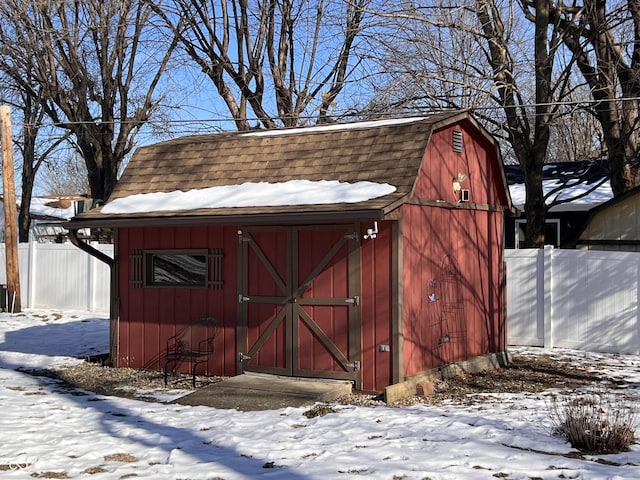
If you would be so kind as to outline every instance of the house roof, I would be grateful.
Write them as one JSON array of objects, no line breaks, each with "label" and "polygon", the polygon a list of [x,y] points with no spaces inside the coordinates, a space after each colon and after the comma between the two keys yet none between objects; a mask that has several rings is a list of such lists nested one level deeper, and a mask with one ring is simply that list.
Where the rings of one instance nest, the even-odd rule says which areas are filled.
[{"label": "house roof", "polygon": [[[569,178],[579,178],[588,183],[595,183],[603,179],[608,178],[608,162],[604,161],[574,161],[570,162],[556,162],[544,164],[543,175],[544,180],[553,180]],[[506,178],[509,185],[524,183],[524,174],[519,164],[504,165]]]},{"label": "house roof", "polygon": [[[74,216],[75,212],[75,203],[82,200],[87,200],[86,196],[70,194],[71,195],[56,195],[34,196],[31,198],[30,213],[32,220],[57,221],[64,220],[68,220]],[[0,194],[0,209],[4,210],[4,197]]]},{"label": "house roof", "polygon": [[[558,162],[545,164],[543,168],[543,191],[550,194],[551,199],[559,202],[550,209],[555,212],[572,211],[586,211],[612,198],[613,196],[608,179],[608,163],[604,161],[577,161],[573,162]],[[526,193],[524,183],[524,174],[520,165],[504,165],[506,176],[514,206],[519,209],[524,211]]]},{"label": "house roof", "polygon": [[[71,222],[80,228],[89,222],[104,226],[124,224],[142,218],[163,219],[188,216],[193,224],[215,216],[229,221],[234,217],[264,219],[266,215],[313,215],[330,221],[338,215],[362,219],[378,219],[411,195],[431,133],[436,129],[461,121],[471,121],[487,139],[495,144],[488,134],[475,123],[467,112],[455,111],[422,117],[328,125],[300,128],[246,131],[183,137],[139,148],[133,156],[103,210],[93,210],[74,218]],[[168,207],[126,212],[115,207],[129,201],[152,199],[140,195],[266,183],[277,185],[297,181],[330,181],[395,187],[366,198],[347,201],[316,202],[312,199],[298,204],[263,204],[198,208]]]}]

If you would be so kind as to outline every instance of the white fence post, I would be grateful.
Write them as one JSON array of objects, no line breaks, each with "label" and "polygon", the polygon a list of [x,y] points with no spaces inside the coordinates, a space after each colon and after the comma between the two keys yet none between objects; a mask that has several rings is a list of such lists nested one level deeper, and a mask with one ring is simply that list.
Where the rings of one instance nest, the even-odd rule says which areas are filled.
[{"label": "white fence post", "polygon": [[37,276],[36,242],[30,240],[28,243],[28,261],[27,259],[28,268],[26,272],[20,272],[20,275],[27,275],[27,281],[28,289],[26,298],[28,303],[26,305],[31,305],[35,304],[35,291],[36,293],[35,283]]},{"label": "white fence post", "polygon": [[94,267],[94,261],[96,260],[94,257],[90,256],[87,263],[87,289],[88,293],[86,301],[87,303],[87,309],[92,312],[95,307],[95,290]]},{"label": "white fence post", "polygon": [[541,308],[542,312],[542,322],[544,334],[544,348],[553,348],[554,344],[554,325],[552,321],[553,315],[552,304],[553,306],[553,261],[554,247],[547,244],[541,252],[542,256],[542,271],[539,275],[543,277],[543,282],[540,299],[542,304]]}]

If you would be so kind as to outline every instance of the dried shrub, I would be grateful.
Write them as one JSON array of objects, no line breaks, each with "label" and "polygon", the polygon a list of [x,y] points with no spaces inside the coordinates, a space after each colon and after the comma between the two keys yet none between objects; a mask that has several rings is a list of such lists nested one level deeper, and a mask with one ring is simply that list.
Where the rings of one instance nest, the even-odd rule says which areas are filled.
[{"label": "dried shrub", "polygon": [[318,404],[303,413],[307,418],[312,418],[326,415],[330,413],[336,413],[337,411],[336,409],[328,405]]},{"label": "dried shrub", "polygon": [[575,448],[585,453],[598,454],[608,454],[628,451],[631,445],[636,443],[635,431],[637,418],[636,414],[627,402],[604,389],[600,389],[588,392],[567,394],[553,397],[550,403],[550,409],[555,433],[562,436]]},{"label": "dried shrub", "polygon": [[121,462],[128,463],[137,462],[139,459],[134,456],[127,453],[114,453],[116,454],[111,454],[104,456],[104,460],[107,461]]},{"label": "dried shrub", "polygon": [[107,471],[106,469],[101,466],[94,466],[96,467],[92,467],[88,468],[81,472],[83,474],[93,475],[101,473],[106,473]]}]

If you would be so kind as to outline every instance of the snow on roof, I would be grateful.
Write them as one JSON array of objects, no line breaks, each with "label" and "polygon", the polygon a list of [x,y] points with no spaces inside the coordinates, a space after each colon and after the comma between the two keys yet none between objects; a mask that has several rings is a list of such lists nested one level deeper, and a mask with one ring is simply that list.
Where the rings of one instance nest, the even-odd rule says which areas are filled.
[{"label": "snow on roof", "polygon": [[[579,198],[578,197],[593,188],[595,184],[583,182],[570,187],[566,187],[562,190],[550,200],[561,200],[574,199],[564,203],[560,204],[551,208],[551,211],[571,211],[580,210],[585,211],[597,206],[613,198],[609,180],[605,182],[589,193]],[[509,185],[513,205],[520,210],[524,210],[526,195],[524,184],[519,183]],[[543,183],[543,190],[545,194],[564,184],[559,180],[545,180]]]},{"label": "snow on roof", "polygon": [[72,218],[75,214],[74,201],[63,202],[58,199],[47,197],[33,197],[31,201],[30,212],[32,216],[54,218],[68,220]]},{"label": "snow on roof", "polygon": [[[31,198],[30,212],[31,216],[36,219],[69,220],[75,215],[75,209],[74,204],[79,199],[74,196],[35,196]],[[0,197],[0,214],[4,216],[4,199]]]},{"label": "snow on roof", "polygon": [[227,185],[193,190],[136,194],[113,200],[102,208],[102,214],[146,213],[158,211],[181,211],[213,208],[244,207],[353,203],[365,201],[392,193],[396,190],[396,186],[365,181],[351,183],[326,180],[317,181],[301,180],[293,180],[282,183],[248,182],[238,185]]},{"label": "snow on roof", "polygon": [[272,136],[294,134],[305,134],[317,132],[321,132],[345,130],[372,128],[391,125],[396,125],[424,120],[428,117],[410,117],[406,118],[399,118],[371,121],[367,121],[348,123],[325,124],[307,127],[300,127],[281,129],[277,129],[261,130],[239,133],[240,136]]}]

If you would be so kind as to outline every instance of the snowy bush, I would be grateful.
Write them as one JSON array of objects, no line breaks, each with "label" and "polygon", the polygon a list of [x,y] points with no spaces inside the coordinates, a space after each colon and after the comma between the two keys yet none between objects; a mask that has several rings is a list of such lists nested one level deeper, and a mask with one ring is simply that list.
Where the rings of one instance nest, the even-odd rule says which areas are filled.
[{"label": "snowy bush", "polygon": [[564,395],[554,396],[550,403],[550,410],[555,433],[564,437],[574,447],[586,453],[599,454],[617,453],[629,450],[630,446],[636,442],[635,432],[637,416],[629,404],[622,399],[613,395],[605,389],[599,389],[588,392],[576,392]]}]

